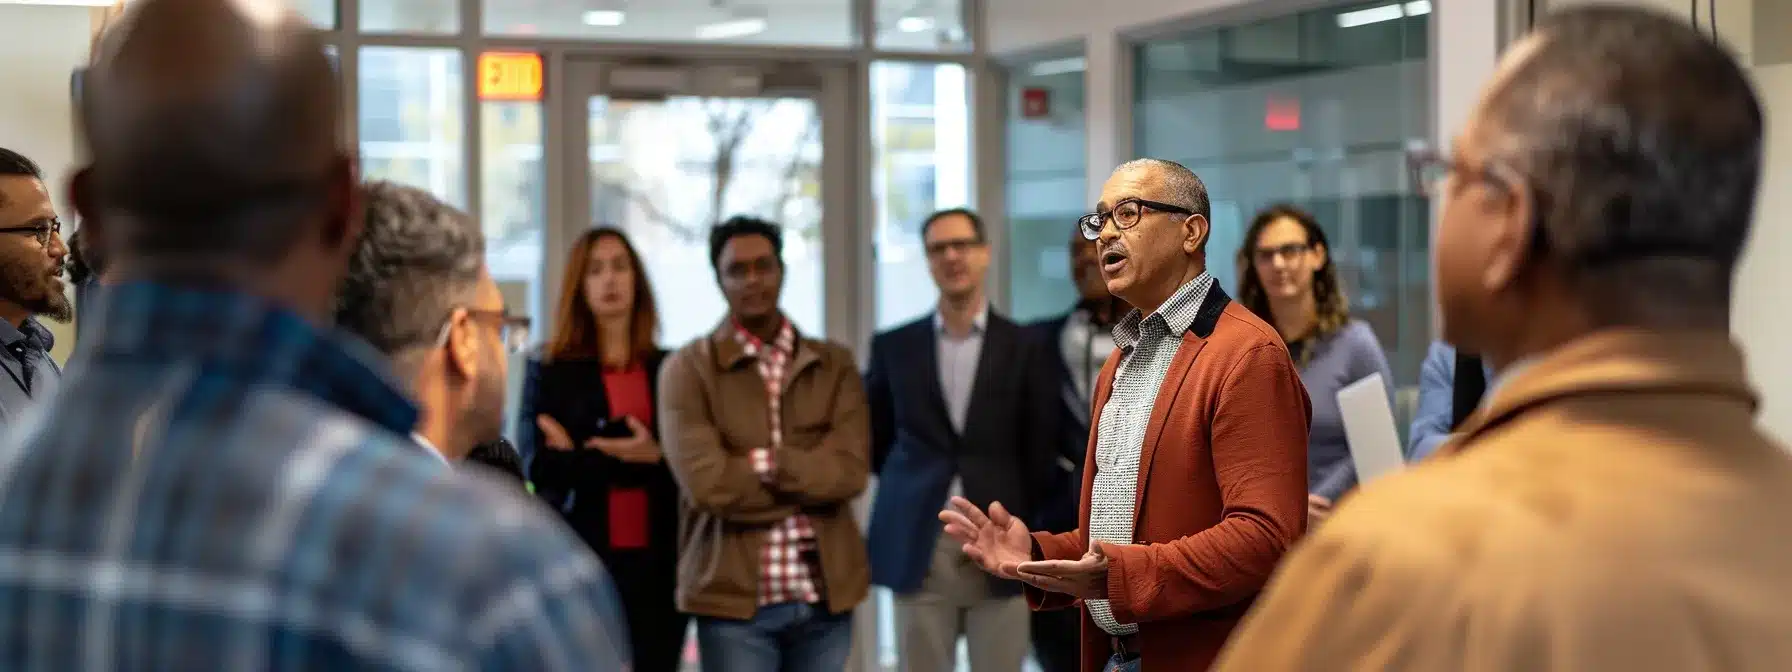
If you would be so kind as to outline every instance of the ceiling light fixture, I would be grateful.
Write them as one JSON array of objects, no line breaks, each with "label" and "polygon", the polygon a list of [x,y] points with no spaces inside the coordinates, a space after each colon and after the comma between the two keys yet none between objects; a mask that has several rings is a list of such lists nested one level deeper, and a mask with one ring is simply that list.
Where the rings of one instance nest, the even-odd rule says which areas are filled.
[{"label": "ceiling light fixture", "polygon": [[1037,62],[1028,67],[1028,75],[1041,77],[1082,72],[1086,70],[1087,65],[1085,57],[1070,57]]},{"label": "ceiling light fixture", "polygon": [[1341,28],[1348,28],[1428,14],[1432,11],[1432,3],[1428,0],[1413,0],[1408,2],[1380,6],[1337,14],[1337,25]]},{"label": "ceiling light fixture", "polygon": [[0,5],[12,4],[17,5],[48,6],[97,7],[110,7],[116,3],[112,0],[0,0]]},{"label": "ceiling light fixture", "polygon": [[592,10],[584,13],[582,19],[585,24],[591,26],[610,27],[623,25],[627,16],[623,11],[615,10]]},{"label": "ceiling light fixture", "polygon": [[897,22],[897,28],[900,32],[909,33],[916,33],[925,32],[933,29],[935,24],[932,18],[921,16],[906,16],[901,18]]},{"label": "ceiling light fixture", "polygon": [[745,37],[764,32],[767,28],[767,21],[763,18],[740,18],[699,26],[696,31],[696,39],[709,40],[721,40]]}]

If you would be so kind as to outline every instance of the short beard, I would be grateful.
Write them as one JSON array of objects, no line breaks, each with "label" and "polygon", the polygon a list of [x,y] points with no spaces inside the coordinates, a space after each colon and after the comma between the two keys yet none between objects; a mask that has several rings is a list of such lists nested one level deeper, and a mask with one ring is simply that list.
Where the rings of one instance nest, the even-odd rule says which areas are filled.
[{"label": "short beard", "polygon": [[73,306],[65,294],[52,291],[46,291],[42,300],[26,307],[37,315],[61,323],[68,323],[74,318],[74,310]]},{"label": "short beard", "polygon": [[55,282],[36,268],[30,268],[16,260],[0,262],[0,297],[9,300],[35,315],[66,323],[73,318],[73,308],[65,291],[58,291]]}]

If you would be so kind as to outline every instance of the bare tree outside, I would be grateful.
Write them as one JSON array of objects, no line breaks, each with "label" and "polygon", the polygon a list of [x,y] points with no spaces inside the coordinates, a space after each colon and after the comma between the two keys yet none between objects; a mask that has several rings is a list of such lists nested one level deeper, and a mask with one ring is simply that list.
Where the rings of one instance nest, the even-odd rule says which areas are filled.
[{"label": "bare tree outside", "polygon": [[[785,223],[788,232],[812,240],[818,239],[820,228],[791,210],[798,201],[819,202],[820,154],[811,150],[818,146],[820,120],[812,106],[805,106],[792,138],[790,111],[779,106],[780,101],[769,99],[710,98],[668,100],[666,106],[684,105],[696,107],[707,135],[707,150],[678,158],[678,177],[672,180],[654,180],[621,161],[593,165],[593,199],[621,199],[633,211],[680,240],[693,243],[705,241],[710,226],[730,216],[747,213]],[[748,147],[760,132],[774,135],[785,156],[770,156],[760,147]],[[688,205],[701,185],[702,207],[693,209]],[[617,125],[627,122],[625,115],[615,115]]]},{"label": "bare tree outside", "polygon": [[662,340],[674,345],[713,329],[716,317],[726,313],[726,304],[717,289],[707,243],[709,230],[717,222],[735,215],[753,215],[781,223],[785,232],[786,278],[782,305],[790,319],[808,333],[822,333],[822,138],[817,104],[808,98],[714,98],[682,96],[643,100],[599,96],[588,101],[588,160],[592,207],[588,221],[624,228],[641,252],[662,307]]}]

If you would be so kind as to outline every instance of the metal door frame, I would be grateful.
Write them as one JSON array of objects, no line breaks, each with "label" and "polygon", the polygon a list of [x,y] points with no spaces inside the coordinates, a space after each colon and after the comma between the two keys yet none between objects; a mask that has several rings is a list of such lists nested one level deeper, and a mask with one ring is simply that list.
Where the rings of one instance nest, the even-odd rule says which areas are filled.
[{"label": "metal door frame", "polygon": [[[854,194],[862,180],[855,158],[864,153],[858,140],[863,124],[854,110],[852,92],[858,87],[851,61],[811,61],[809,65],[820,85],[805,94],[814,101],[821,126],[822,157],[821,246],[823,269],[823,322],[827,338],[855,344],[867,317],[857,301],[862,283],[873,279],[853,271],[862,264],[857,254],[863,233],[852,225],[862,207]],[[768,66],[786,60],[771,58],[685,58],[670,60],[640,55],[575,53],[556,58],[548,77],[551,88],[545,112],[544,149],[548,185],[547,222],[542,246],[562,253],[543,255],[543,278],[560,278],[565,270],[564,252],[588,225],[592,209],[587,152],[589,133],[587,106],[591,97],[604,95],[604,76],[608,68],[637,63],[696,68],[719,66]],[[541,285],[541,306],[556,306],[560,283],[545,281]],[[790,93],[779,91],[779,97],[794,97]]]}]

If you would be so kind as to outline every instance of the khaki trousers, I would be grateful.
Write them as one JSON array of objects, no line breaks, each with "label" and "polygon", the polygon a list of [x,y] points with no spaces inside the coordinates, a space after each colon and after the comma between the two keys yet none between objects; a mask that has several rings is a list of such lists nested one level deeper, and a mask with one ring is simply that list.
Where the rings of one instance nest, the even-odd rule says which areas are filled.
[{"label": "khaki trousers", "polygon": [[953,672],[956,668],[958,638],[967,637],[970,667],[973,672],[1019,672],[1029,648],[1030,612],[1023,596],[990,597],[989,576],[961,551],[961,544],[943,535],[937,543],[921,590],[911,595],[896,595],[902,667],[906,672]]}]

